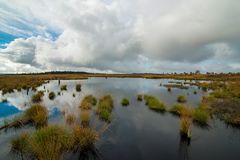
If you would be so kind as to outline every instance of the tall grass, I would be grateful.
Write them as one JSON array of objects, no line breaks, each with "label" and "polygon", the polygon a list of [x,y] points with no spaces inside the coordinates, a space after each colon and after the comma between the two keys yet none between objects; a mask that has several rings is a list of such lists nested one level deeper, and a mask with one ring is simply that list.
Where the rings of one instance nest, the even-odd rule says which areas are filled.
[{"label": "tall grass", "polygon": [[111,95],[107,95],[107,96],[102,97],[99,101],[97,108],[97,110],[96,111],[99,116],[99,118],[107,122],[110,122],[111,120],[111,113],[113,109],[113,100]]},{"label": "tall grass", "polygon": [[80,105],[80,108],[83,109],[87,110],[91,109],[93,105],[96,105],[97,101],[95,97],[92,95],[88,95],[84,97]]},{"label": "tall grass", "polygon": [[67,151],[68,151],[72,144],[72,140],[71,135],[66,129],[59,126],[52,125],[41,129],[36,131],[30,138],[29,141],[29,146],[30,144],[32,154],[37,158],[35,159],[44,160],[57,160],[62,159],[62,154]]},{"label": "tall grass", "polygon": [[95,144],[98,140],[99,139],[99,135],[98,132],[90,128],[81,127],[79,126],[75,126],[73,129],[73,141],[74,139],[73,145],[73,149],[75,150],[79,150],[83,152],[89,150],[91,150],[95,148]]},{"label": "tall grass", "polygon": [[157,111],[164,112],[166,110],[165,105],[164,103],[159,100],[155,97],[150,95],[144,95],[145,104],[150,108],[148,109],[151,109]]}]

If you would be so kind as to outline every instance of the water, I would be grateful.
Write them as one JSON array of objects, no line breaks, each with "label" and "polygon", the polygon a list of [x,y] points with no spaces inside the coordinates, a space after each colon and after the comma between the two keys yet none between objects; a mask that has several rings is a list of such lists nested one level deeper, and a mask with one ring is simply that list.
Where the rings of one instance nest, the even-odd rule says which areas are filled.
[{"label": "water", "polygon": [[[177,95],[186,95],[188,102],[186,104],[192,107],[197,107],[203,95],[207,94],[196,87],[192,85],[188,90],[174,89],[169,93],[165,87],[159,85],[160,83],[165,84],[170,80],[135,79],[123,78],[125,79],[111,78],[92,78],[87,80],[65,81],[61,80],[61,85],[67,84],[68,90],[63,92],[52,101],[48,99],[48,93],[43,97],[43,104],[50,110],[50,123],[64,124],[65,123],[60,111],[79,114],[79,106],[80,102],[85,95],[92,94],[98,98],[110,93],[114,100],[113,120],[108,128],[103,134],[97,145],[101,158],[106,160],[119,159],[130,160],[134,159],[145,160],[151,159],[152,160],[158,159],[175,160],[182,159],[201,160],[203,159],[208,160],[216,159],[220,160],[233,159],[240,159],[240,154],[239,150],[240,144],[240,129],[228,128],[225,124],[218,120],[210,120],[210,128],[202,128],[192,125],[192,138],[190,142],[181,139],[179,135],[179,118],[168,113],[161,114],[148,109],[144,103],[136,100],[137,94],[150,94],[155,96],[165,102],[168,107],[176,103]],[[33,128],[27,126],[21,129],[11,129],[7,132],[0,132],[0,159],[18,159],[10,151],[10,147],[9,142],[11,138],[26,130],[32,130]],[[5,110],[10,106],[14,107],[21,111],[25,110],[30,104],[31,97],[34,92],[30,90],[27,95],[26,91],[12,93],[0,98],[7,98],[10,105],[3,107]],[[60,87],[57,81],[53,81],[38,88],[38,90],[55,91],[56,95],[60,91]],[[122,107],[120,103],[123,97],[129,98],[131,104],[127,107]],[[15,113],[8,111],[7,113],[0,111],[2,119],[14,116]],[[91,124],[94,125],[101,123],[95,115],[93,108],[92,115]],[[77,83],[82,83],[82,92],[76,92],[75,88]],[[71,156],[67,159],[77,159],[77,156]],[[196,90],[198,94],[192,94]]]}]

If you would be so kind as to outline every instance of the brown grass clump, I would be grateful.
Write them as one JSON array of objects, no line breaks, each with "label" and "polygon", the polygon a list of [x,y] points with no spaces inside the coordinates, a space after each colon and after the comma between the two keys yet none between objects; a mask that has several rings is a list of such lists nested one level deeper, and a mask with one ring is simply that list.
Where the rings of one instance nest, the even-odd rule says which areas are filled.
[{"label": "brown grass clump", "polygon": [[87,128],[76,126],[73,129],[73,134],[74,146],[73,144],[74,150],[78,150],[83,151],[90,150],[95,148],[95,143],[99,140],[99,136],[98,132],[90,128]]},{"label": "brown grass clump", "polygon": [[89,95],[85,96],[80,105],[80,108],[83,109],[88,110],[92,108],[92,106],[96,105],[97,101],[95,97],[92,95]]},{"label": "brown grass clump", "polygon": [[34,104],[36,105],[33,105],[25,111],[24,118],[30,121],[36,126],[43,126],[47,124],[48,118],[48,113],[47,109],[43,106],[38,104]]},{"label": "brown grass clump", "polygon": [[44,96],[44,92],[42,91],[38,91],[37,93],[32,96],[32,102],[34,103],[38,103],[42,101],[42,97]]}]

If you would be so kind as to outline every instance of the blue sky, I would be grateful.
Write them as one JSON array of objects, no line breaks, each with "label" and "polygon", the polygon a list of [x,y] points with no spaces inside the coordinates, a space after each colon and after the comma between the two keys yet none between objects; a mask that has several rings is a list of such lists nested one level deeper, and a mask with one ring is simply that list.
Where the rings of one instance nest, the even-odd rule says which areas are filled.
[{"label": "blue sky", "polygon": [[216,0],[207,1],[197,0],[151,0],[151,4],[146,0],[135,0],[131,1],[125,0],[73,0],[69,1],[59,0],[40,0],[36,1],[30,0],[21,1],[17,0],[6,1],[0,0],[0,63],[2,64],[0,68],[0,73],[35,72],[58,70],[66,70],[98,72],[187,72],[198,70],[205,72],[238,72],[240,69],[240,1],[232,0],[223,0],[220,2]]}]

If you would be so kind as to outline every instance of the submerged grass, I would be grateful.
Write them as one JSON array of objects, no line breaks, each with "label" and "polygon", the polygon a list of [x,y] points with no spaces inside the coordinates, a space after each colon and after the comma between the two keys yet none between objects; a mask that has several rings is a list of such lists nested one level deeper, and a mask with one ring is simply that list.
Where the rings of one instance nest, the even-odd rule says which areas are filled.
[{"label": "submerged grass", "polygon": [[164,112],[166,110],[165,105],[164,103],[159,100],[155,97],[151,95],[144,95],[145,104],[150,108],[148,109],[151,109],[157,111]]},{"label": "submerged grass", "polygon": [[128,99],[127,98],[123,98],[121,102],[122,106],[128,106],[130,104]]},{"label": "submerged grass", "polygon": [[107,95],[107,96],[102,97],[99,101],[96,112],[99,116],[99,118],[107,122],[111,122],[111,113],[113,109],[113,100],[111,95]]},{"label": "submerged grass", "polygon": [[83,109],[88,110],[92,108],[92,106],[96,105],[97,101],[97,99],[92,95],[88,95],[84,97],[80,105],[80,108]]}]

